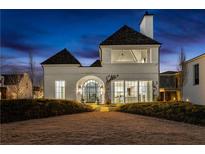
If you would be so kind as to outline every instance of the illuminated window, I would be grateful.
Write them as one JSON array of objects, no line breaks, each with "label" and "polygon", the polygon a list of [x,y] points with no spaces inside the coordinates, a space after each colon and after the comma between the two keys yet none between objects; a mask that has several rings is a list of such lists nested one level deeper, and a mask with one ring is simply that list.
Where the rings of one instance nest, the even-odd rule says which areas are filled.
[{"label": "illuminated window", "polygon": [[138,81],[125,81],[125,102],[127,103],[131,103],[138,102]]},{"label": "illuminated window", "polygon": [[124,103],[124,81],[115,81],[114,84],[114,102],[117,103]]},{"label": "illuminated window", "polygon": [[139,102],[145,102],[152,101],[152,81],[139,81]]},{"label": "illuminated window", "polygon": [[65,81],[63,80],[58,80],[60,81],[55,81],[55,98],[58,99],[65,99]]},{"label": "illuminated window", "polygon": [[153,97],[152,94],[152,81],[114,81],[112,85],[113,85],[113,90],[112,94],[114,103],[130,103],[141,102],[145,102],[152,101]]}]

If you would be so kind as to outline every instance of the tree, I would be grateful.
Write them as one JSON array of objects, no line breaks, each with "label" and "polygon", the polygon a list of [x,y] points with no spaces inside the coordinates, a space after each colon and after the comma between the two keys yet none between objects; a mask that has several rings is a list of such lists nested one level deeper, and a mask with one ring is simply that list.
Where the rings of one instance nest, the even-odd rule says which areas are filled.
[{"label": "tree", "polygon": [[29,52],[29,73],[31,81],[32,87],[32,96],[31,96],[33,99],[34,91],[33,92],[34,83],[35,74],[34,65],[33,54],[30,50]]},{"label": "tree", "polygon": [[178,83],[181,93],[181,98],[183,98],[183,87],[186,81],[186,76],[187,72],[185,63],[186,59],[186,56],[184,51],[182,47],[181,50],[179,54],[178,63],[178,69],[177,67],[179,74],[179,85]]},{"label": "tree", "polygon": [[111,103],[111,99],[109,93],[110,95],[110,87],[111,81],[112,81],[119,77],[119,75],[112,75],[108,74],[110,75],[106,76],[105,91],[105,102],[106,104],[110,104]]}]

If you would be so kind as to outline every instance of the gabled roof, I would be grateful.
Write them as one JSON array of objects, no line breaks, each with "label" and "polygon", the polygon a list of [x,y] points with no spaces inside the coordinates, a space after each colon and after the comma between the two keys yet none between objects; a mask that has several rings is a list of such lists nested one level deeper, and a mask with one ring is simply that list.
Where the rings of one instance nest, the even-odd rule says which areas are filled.
[{"label": "gabled roof", "polygon": [[205,57],[205,53],[202,54],[198,56],[193,58],[186,61],[184,62],[187,63],[188,63],[192,61],[196,60],[200,58]]},{"label": "gabled roof", "polygon": [[131,28],[126,25],[120,28],[120,29],[110,36],[99,45],[145,45],[160,44],[160,43],[140,33]]},{"label": "gabled roof", "polygon": [[40,64],[79,64],[81,65],[79,61],[66,49],[66,48],[62,50],[49,58]]},{"label": "gabled roof", "polygon": [[96,60],[95,62],[90,65],[90,67],[102,67],[101,62],[100,60]]},{"label": "gabled roof", "polygon": [[173,74],[173,75],[179,72],[175,71],[165,71],[167,72],[163,72],[159,74]]},{"label": "gabled roof", "polygon": [[4,85],[14,85],[18,84],[21,80],[23,78],[24,74],[2,74],[2,75],[4,78]]}]

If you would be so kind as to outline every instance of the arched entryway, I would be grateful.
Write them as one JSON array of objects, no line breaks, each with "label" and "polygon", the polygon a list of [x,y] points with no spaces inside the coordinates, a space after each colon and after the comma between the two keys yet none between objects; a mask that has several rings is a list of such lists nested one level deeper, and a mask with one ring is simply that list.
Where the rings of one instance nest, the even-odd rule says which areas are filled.
[{"label": "arched entryway", "polygon": [[98,77],[94,76],[85,76],[78,81],[76,85],[77,91],[77,100],[81,102],[88,103],[103,103],[104,101],[104,84],[102,80]]},{"label": "arched entryway", "polygon": [[92,80],[87,80],[84,84],[82,88],[82,94],[85,102],[89,102],[93,103],[95,102],[99,102],[101,96],[100,93],[100,88],[101,88],[99,83],[95,80],[91,79]]}]

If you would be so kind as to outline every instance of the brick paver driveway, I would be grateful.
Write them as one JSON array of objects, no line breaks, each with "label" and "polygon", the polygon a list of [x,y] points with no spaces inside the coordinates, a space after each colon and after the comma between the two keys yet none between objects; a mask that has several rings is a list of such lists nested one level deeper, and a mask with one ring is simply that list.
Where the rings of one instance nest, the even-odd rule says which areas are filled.
[{"label": "brick paver driveway", "polygon": [[205,127],[202,127],[194,125],[171,121],[148,117],[130,114],[114,112],[93,112],[91,113],[85,113],[61,116],[49,118],[32,120],[12,123],[6,124],[1,125],[1,144],[205,144]]}]

